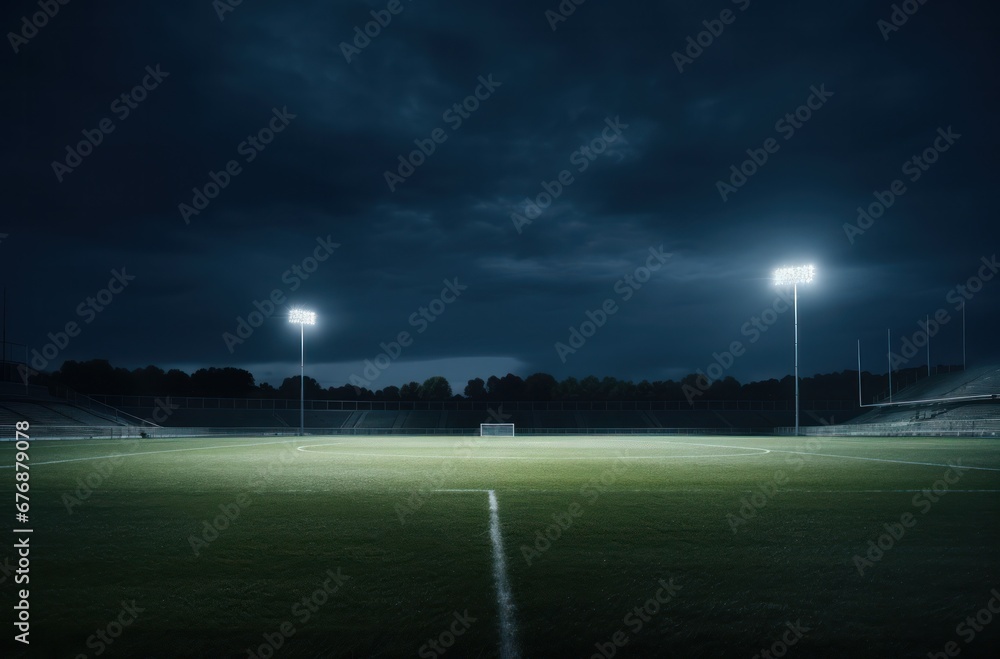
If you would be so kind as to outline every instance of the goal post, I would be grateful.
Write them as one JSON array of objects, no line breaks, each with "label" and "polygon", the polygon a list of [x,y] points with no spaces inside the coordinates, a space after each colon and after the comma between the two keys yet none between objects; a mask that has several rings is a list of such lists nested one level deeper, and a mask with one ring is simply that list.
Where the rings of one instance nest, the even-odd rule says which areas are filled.
[{"label": "goal post", "polygon": [[480,425],[480,436],[500,436],[513,437],[515,434],[515,426],[511,423],[484,423]]}]

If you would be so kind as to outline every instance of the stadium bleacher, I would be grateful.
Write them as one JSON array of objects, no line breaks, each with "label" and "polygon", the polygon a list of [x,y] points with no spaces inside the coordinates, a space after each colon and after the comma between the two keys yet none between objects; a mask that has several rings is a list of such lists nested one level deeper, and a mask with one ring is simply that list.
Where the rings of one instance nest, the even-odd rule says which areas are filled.
[{"label": "stadium bleacher", "polygon": [[901,402],[998,394],[1000,390],[1000,369],[995,365],[972,368],[962,371],[937,374],[923,379],[893,394],[893,402]]},{"label": "stadium bleacher", "polygon": [[46,407],[68,418],[85,425],[91,426],[114,425],[119,423],[119,421],[108,416],[100,415],[94,412],[75,406],[63,403],[41,403]]},{"label": "stadium bleacher", "polygon": [[[306,410],[304,416],[304,422],[307,427],[318,428],[343,428],[351,416],[351,412],[339,411],[324,411]],[[272,418],[278,420],[280,425],[295,428],[300,426],[300,411],[278,410],[268,413],[272,414]],[[276,425],[272,421],[271,425]]]},{"label": "stadium bleacher", "polygon": [[970,419],[970,414],[989,414],[989,405],[962,405],[964,401],[951,399],[992,396],[1000,401],[1000,368],[994,365],[931,376],[893,394],[893,405],[884,403],[849,421],[851,425],[908,421],[917,422],[928,421],[941,417],[956,417],[955,409],[966,408],[961,414]]},{"label": "stadium bleacher", "polygon": [[403,422],[400,427],[409,429],[424,428],[442,428],[442,411],[428,411],[418,410],[407,413]]},{"label": "stadium bleacher", "polygon": [[572,411],[555,410],[551,411],[533,411],[531,421],[533,428],[574,428],[578,427],[578,420],[576,415]]},{"label": "stadium bleacher", "polygon": [[18,421],[30,420],[15,412],[8,409],[0,403],[0,425],[7,426],[14,426]]},{"label": "stadium bleacher", "polygon": [[0,425],[12,425],[18,421],[27,421],[33,425],[43,425],[60,427],[79,426],[110,426],[123,424],[113,419],[97,415],[75,406],[61,403],[5,400],[0,405]]},{"label": "stadium bleacher", "polygon": [[919,381],[893,394],[893,403],[882,402],[866,412],[842,424],[802,429],[805,434],[842,435],[951,435],[1000,436],[1000,367],[993,365],[935,375]]},{"label": "stadium bleacher", "polygon": [[[355,428],[378,429],[385,429],[401,427],[407,413],[398,411],[370,410],[362,411],[351,427]],[[425,426],[428,427],[438,427],[436,426]]]}]

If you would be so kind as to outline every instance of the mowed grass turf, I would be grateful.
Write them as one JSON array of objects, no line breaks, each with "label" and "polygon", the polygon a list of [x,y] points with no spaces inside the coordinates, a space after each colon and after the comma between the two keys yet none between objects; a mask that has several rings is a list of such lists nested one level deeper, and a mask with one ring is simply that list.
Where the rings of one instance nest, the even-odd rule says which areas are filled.
[{"label": "mowed grass turf", "polygon": [[[787,656],[924,657],[953,641],[963,657],[994,656],[1000,642],[1000,621],[984,625],[971,637],[955,627],[987,606],[1000,582],[1000,443],[990,439],[643,437],[334,437],[32,442],[31,449],[31,644],[29,652],[6,637],[7,656],[198,657],[495,657],[503,646],[488,493],[493,489],[513,605],[511,642],[522,657],[747,656],[788,640]],[[13,620],[15,551],[7,541],[0,551],[7,630]],[[13,445],[0,447],[3,496],[13,505]],[[134,600],[135,622],[117,627],[123,608]],[[884,550],[858,562],[881,537]]]}]

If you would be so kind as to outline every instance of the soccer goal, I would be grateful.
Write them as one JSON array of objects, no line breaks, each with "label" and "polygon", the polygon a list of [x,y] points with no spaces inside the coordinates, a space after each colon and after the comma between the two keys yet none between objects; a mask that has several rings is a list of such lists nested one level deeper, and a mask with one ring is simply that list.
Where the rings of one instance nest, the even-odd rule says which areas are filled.
[{"label": "soccer goal", "polygon": [[503,424],[495,424],[485,423],[480,425],[480,436],[506,436],[513,437],[515,434],[515,428],[514,424],[505,423]]}]

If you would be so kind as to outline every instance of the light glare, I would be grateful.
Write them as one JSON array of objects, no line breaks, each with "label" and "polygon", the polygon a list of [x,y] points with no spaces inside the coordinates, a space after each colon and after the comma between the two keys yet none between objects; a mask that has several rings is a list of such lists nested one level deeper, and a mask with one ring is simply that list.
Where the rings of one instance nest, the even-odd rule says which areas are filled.
[{"label": "light glare", "polygon": [[316,316],[315,312],[303,310],[304,309],[292,309],[289,313],[289,322],[291,323],[305,325],[316,325]]},{"label": "light glare", "polygon": [[810,283],[814,279],[815,271],[813,264],[804,266],[785,267],[776,269],[774,273],[774,281],[775,285],[785,285],[806,283]]}]

